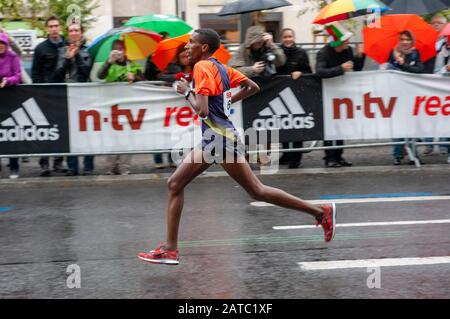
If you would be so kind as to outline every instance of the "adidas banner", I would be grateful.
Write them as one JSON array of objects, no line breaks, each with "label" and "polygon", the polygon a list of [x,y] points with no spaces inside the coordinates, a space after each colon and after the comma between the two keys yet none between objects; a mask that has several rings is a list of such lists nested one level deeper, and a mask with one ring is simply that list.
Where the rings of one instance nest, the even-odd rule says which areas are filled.
[{"label": "adidas banner", "polygon": [[349,73],[341,77],[323,80],[323,99],[324,105],[325,139],[329,140],[342,139],[366,139],[444,137],[450,137],[450,77],[427,74],[413,74],[394,71],[376,71],[374,72],[361,72]]},{"label": "adidas banner", "polygon": [[242,107],[244,130],[251,128],[256,130],[279,131],[279,138],[280,142],[291,142],[298,141],[319,140],[323,139],[323,126],[321,82],[317,77],[310,75],[306,75],[294,81],[290,76],[280,76],[273,79],[259,78],[254,79],[256,83],[260,86],[261,90],[258,94],[247,99],[242,102]]},{"label": "adidas banner", "polygon": [[68,120],[67,89],[66,85],[34,85],[30,86],[17,86],[4,89],[0,89],[0,154],[18,154],[61,153],[69,152],[69,131]]}]

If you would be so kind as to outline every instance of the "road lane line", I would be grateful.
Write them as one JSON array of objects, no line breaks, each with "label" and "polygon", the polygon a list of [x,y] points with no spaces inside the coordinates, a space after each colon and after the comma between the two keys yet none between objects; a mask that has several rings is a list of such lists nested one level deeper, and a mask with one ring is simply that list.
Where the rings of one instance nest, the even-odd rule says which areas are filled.
[{"label": "road lane line", "polygon": [[[389,226],[412,225],[435,224],[446,224],[450,223],[450,219],[443,219],[439,220],[426,220],[404,221],[378,222],[353,223],[348,223],[336,224],[336,227],[362,227],[385,226]],[[302,229],[314,229],[317,227],[314,225],[291,225],[287,226],[273,226],[273,230],[281,230]]]},{"label": "road lane line", "polygon": [[299,262],[300,269],[305,271],[318,270],[325,270],[344,269],[357,268],[380,267],[405,266],[425,265],[446,264],[450,264],[450,256],[440,256],[438,257],[428,257],[406,258],[394,258],[372,259],[350,260],[327,261],[313,262]]},{"label": "road lane line", "polygon": [[[333,199],[311,200],[306,200],[312,204],[326,204],[334,202],[334,203],[339,204],[367,203],[390,202],[399,202],[422,201],[450,200],[450,196],[415,196],[413,197],[395,197],[373,198],[359,198],[337,199]],[[264,202],[251,202],[250,205],[258,207],[271,207],[276,205]]]}]

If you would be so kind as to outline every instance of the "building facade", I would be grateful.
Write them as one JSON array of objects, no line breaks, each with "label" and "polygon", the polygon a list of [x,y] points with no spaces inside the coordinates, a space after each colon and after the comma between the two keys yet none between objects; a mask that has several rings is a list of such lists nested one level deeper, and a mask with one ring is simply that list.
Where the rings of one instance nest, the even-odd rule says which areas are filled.
[{"label": "building facade", "polygon": [[[239,27],[240,19],[239,15],[220,17],[216,15],[228,0],[130,0],[126,1],[120,0],[99,0],[99,7],[94,11],[97,21],[94,27],[87,34],[88,38],[93,39],[113,27],[117,27],[131,17],[150,13],[167,14],[175,14],[185,19],[187,23],[194,28],[207,27],[211,27],[220,33],[223,40],[231,42],[239,42]],[[311,3],[306,0],[289,0],[294,5],[287,7],[279,8],[267,11],[254,17],[266,26],[267,30],[274,34],[276,41],[282,28],[288,27],[294,29],[296,33],[298,42],[313,42],[313,27],[311,23],[317,11],[313,10]],[[299,15],[307,9],[307,12]]]}]

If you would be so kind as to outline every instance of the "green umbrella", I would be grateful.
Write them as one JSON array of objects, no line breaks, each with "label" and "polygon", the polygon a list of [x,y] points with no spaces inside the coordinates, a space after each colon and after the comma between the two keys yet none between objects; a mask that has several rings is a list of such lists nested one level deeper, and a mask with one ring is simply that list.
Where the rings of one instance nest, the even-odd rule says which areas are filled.
[{"label": "green umbrella", "polygon": [[148,14],[150,15],[133,17],[124,24],[126,26],[132,26],[149,30],[159,33],[164,32],[168,33],[171,38],[185,34],[194,29],[182,20],[175,15],[157,14]]}]

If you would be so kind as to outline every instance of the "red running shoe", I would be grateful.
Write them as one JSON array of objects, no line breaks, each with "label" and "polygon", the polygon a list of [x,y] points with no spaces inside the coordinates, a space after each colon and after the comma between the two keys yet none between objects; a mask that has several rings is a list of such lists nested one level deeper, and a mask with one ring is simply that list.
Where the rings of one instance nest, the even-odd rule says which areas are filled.
[{"label": "red running shoe", "polygon": [[178,250],[174,251],[169,251],[165,249],[162,242],[158,248],[147,253],[143,252],[142,252],[138,254],[138,258],[142,260],[150,263],[161,264],[174,265],[178,265],[179,261]]},{"label": "red running shoe", "polygon": [[336,223],[336,206],[335,203],[320,205],[324,210],[324,214],[321,221],[317,220],[317,225],[321,225],[324,231],[325,237],[325,242],[329,242],[333,239],[335,235]]}]

